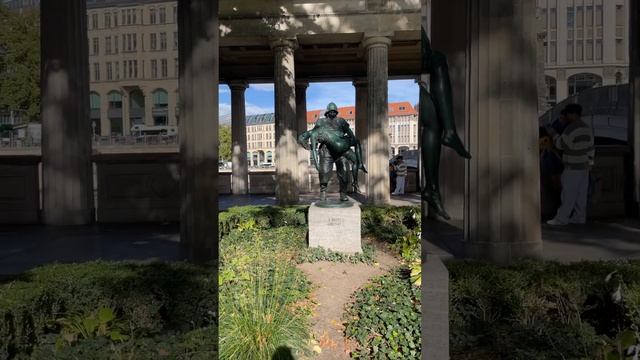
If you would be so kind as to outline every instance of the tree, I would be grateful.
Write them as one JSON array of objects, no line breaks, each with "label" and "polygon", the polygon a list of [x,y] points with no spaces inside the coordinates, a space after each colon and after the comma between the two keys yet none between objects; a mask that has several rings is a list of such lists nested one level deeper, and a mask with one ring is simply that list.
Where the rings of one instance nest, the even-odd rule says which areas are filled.
[{"label": "tree", "polygon": [[231,161],[232,157],[232,148],[231,129],[230,125],[220,125],[219,130],[219,157],[220,161]]},{"label": "tree", "polygon": [[30,121],[40,119],[40,19],[38,10],[31,10],[20,13],[11,11],[0,4],[0,109],[5,109],[22,111],[26,118]]}]

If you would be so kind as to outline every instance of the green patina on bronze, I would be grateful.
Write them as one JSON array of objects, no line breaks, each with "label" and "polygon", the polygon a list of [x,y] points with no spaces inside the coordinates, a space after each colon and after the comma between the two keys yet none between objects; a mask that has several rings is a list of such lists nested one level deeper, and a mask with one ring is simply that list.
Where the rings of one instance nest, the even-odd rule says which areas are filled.
[{"label": "green patina on bronze", "polygon": [[426,179],[426,185],[422,190],[422,199],[427,202],[436,214],[446,219],[450,218],[443,206],[439,186],[439,169],[441,149],[442,145],[452,148],[463,158],[470,159],[471,155],[465,148],[456,131],[455,121],[453,111],[453,98],[446,56],[440,52],[432,50],[425,30],[421,27],[421,73],[430,75],[430,89],[425,82],[420,81],[419,110],[419,121],[423,128],[421,142],[422,165],[425,171]]},{"label": "green patina on bronze", "polygon": [[336,104],[331,103],[326,107],[325,116],[317,121],[314,128],[301,134],[298,138],[298,142],[308,150],[310,150],[317,169],[319,173],[321,200],[326,201],[326,192],[334,162],[336,166],[336,170],[340,186],[340,200],[344,202],[348,201],[347,192],[349,181],[347,170],[350,162],[352,177],[351,181],[354,192],[359,193],[358,180],[358,171],[367,172],[362,160],[362,152],[360,143],[351,130],[347,121],[341,117],[337,117],[338,111]]}]

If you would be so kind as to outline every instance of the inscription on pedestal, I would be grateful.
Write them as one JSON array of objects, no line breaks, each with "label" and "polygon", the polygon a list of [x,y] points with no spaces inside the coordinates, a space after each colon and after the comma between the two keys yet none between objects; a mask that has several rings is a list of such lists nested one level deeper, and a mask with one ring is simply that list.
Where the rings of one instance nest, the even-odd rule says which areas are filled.
[{"label": "inscription on pedestal", "polygon": [[309,247],[320,247],[334,251],[352,254],[362,252],[361,241],[361,211],[360,207],[354,204],[353,206],[344,208],[328,208],[318,207],[314,202],[309,209]]}]

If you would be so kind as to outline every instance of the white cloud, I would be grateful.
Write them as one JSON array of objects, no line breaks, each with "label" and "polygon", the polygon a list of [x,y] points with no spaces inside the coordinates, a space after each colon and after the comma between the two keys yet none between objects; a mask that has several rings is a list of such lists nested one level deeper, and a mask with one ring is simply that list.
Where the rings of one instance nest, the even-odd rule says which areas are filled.
[{"label": "white cloud", "polygon": [[245,104],[245,109],[246,115],[253,115],[269,113],[273,113],[275,109],[264,107],[262,107],[254,104],[248,103]]},{"label": "white cloud", "polygon": [[259,91],[273,92],[274,90],[274,85],[272,84],[250,84],[250,89],[256,90]]}]

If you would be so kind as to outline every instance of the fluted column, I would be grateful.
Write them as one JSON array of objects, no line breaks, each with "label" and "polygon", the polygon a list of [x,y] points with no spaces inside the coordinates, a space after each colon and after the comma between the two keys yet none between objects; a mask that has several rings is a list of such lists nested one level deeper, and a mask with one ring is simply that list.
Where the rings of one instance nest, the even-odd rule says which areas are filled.
[{"label": "fluted column", "polygon": [[232,194],[237,195],[248,194],[248,167],[246,155],[247,151],[246,130],[245,93],[245,91],[248,87],[248,82],[239,80],[241,81],[232,81],[228,84],[231,91],[231,116],[232,138]]},{"label": "fluted column", "polygon": [[[355,88],[355,96],[356,100],[355,109],[355,135],[360,140],[362,149],[362,156],[364,164],[368,166],[367,157],[367,148],[368,126],[367,116],[368,100],[368,83],[366,78],[362,79],[357,79],[352,82]],[[359,171],[359,178],[360,188],[365,191],[367,191],[367,175]]]},{"label": "fluted column", "polygon": [[181,169],[180,188],[181,194],[180,239],[184,257],[191,261],[199,263],[210,261],[216,262],[218,258],[218,85],[219,72],[218,5],[218,0],[182,0],[178,2],[179,54],[180,77],[179,81],[180,101],[180,120],[179,125]]},{"label": "fluted column", "polygon": [[72,225],[92,223],[93,202],[91,149],[91,136],[92,128],[89,119],[89,89],[88,50],[85,0],[70,0],[61,2],[56,0],[43,0],[40,5],[41,9],[41,71],[42,85],[41,89],[43,186],[43,220],[46,225]]},{"label": "fluted column", "polygon": [[630,115],[630,124],[629,129],[634,129],[631,133],[634,142],[632,142],[634,151],[633,158],[634,156],[635,196],[636,207],[640,207],[640,23],[640,4],[636,1],[631,1],[630,14],[631,13],[629,35],[630,33],[630,81],[632,92],[632,100]]},{"label": "fluted column", "polygon": [[390,38],[385,36],[367,37],[362,45],[366,49],[367,65],[368,96],[367,113],[368,128],[367,145],[367,155],[368,175],[367,184],[368,204],[387,204],[390,200],[390,194],[389,189],[390,185],[388,168],[389,154],[388,113],[388,50],[391,44]]},{"label": "fluted column", "polygon": [[297,183],[299,178],[298,171],[298,156],[296,110],[295,81],[294,52],[296,45],[295,41],[286,39],[273,39],[270,44],[274,52],[275,119],[276,151],[276,196],[278,204],[283,205],[297,204],[299,197]]},{"label": "fluted column", "polygon": [[[540,216],[540,200],[536,76],[536,0],[475,0],[468,2],[470,36],[467,48],[469,69],[467,109],[470,153],[474,156],[468,163],[468,181],[466,219],[466,254],[470,257],[499,262],[510,262],[522,257],[541,257],[542,251]],[[451,23],[451,31],[458,29],[460,24]]]},{"label": "fluted column", "polygon": [[[297,80],[295,84],[296,110],[297,133],[300,134],[307,131],[307,106],[306,91],[309,85],[308,81]],[[309,170],[309,151],[302,146],[298,146],[298,159],[299,181],[299,191],[302,193],[306,193],[310,191]]]}]

